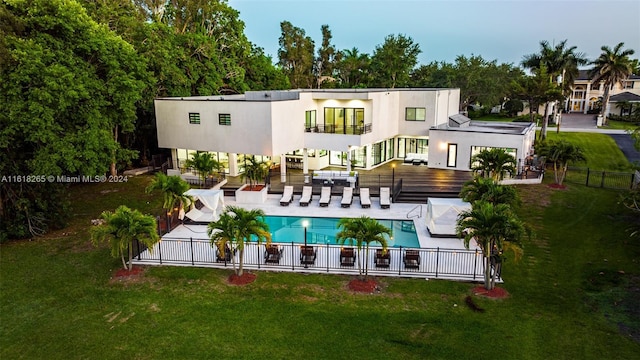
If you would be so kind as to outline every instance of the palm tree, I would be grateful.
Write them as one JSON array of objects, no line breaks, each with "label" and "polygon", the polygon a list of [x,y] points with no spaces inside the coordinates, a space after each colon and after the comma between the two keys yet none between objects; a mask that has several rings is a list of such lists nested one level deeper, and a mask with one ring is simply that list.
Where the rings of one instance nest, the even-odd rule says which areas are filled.
[{"label": "palm tree", "polygon": [[269,173],[269,170],[266,163],[257,161],[254,156],[247,157],[248,163],[245,164],[245,169],[242,175],[243,180],[249,180],[249,189],[253,189],[254,181],[256,185],[260,180],[265,180]]},{"label": "palm tree", "polygon": [[193,201],[192,197],[184,194],[189,188],[189,184],[178,176],[168,176],[162,173],[157,173],[152,183],[144,190],[148,193],[157,190],[161,191],[163,198],[163,207],[170,216],[174,212],[174,207],[178,209],[185,208],[191,205]]},{"label": "palm tree", "polygon": [[526,231],[524,225],[511,210],[510,206],[506,204],[499,204],[495,205],[485,201],[481,200],[473,204],[471,210],[465,211],[459,214],[456,227],[457,235],[464,239],[464,245],[468,250],[470,242],[474,240],[482,252],[484,261],[484,286],[488,290],[495,288],[495,281],[500,271],[504,250],[512,250],[517,258],[521,255],[522,249],[519,243]]},{"label": "palm tree", "polygon": [[271,244],[271,236],[268,225],[264,220],[265,212],[259,209],[247,210],[243,208],[235,206],[227,206],[218,221],[213,222],[208,225],[208,232],[212,246],[217,246],[223,255],[228,244],[232,254],[239,250],[238,269],[236,269],[234,257],[232,255],[232,261],[234,272],[239,276],[243,276],[243,266],[244,246],[245,242],[249,242],[252,237],[256,237],[259,244],[264,240],[267,244]]},{"label": "palm tree", "polygon": [[634,50],[630,49],[623,50],[624,43],[622,41],[612,49],[607,46],[601,46],[602,54],[590,64],[594,66],[590,73],[593,83],[603,82],[604,88],[604,94],[603,105],[601,111],[606,125],[606,118],[608,115],[608,109],[610,97],[610,91],[612,87],[628,78],[634,72],[633,63],[629,57],[634,54]]},{"label": "palm tree", "polygon": [[539,154],[546,157],[549,161],[553,162],[555,183],[561,186],[565,178],[569,162],[578,162],[586,160],[584,153],[581,147],[565,140],[560,140],[558,141],[553,141],[539,146]]},{"label": "palm tree", "polygon": [[494,180],[490,178],[475,177],[473,180],[466,182],[463,186],[459,196],[463,200],[470,203],[481,200],[491,203],[495,205],[500,204],[506,204],[513,206],[519,204],[519,198],[515,188],[511,187],[512,186],[501,185]]},{"label": "palm tree", "polygon": [[516,165],[515,158],[506,152],[506,150],[499,148],[492,148],[483,150],[471,158],[471,164],[472,162],[471,170],[483,177],[492,178],[497,181],[504,178],[505,173],[514,174],[516,171]]},{"label": "palm tree", "polygon": [[[133,210],[121,204],[114,213],[106,211],[101,214],[104,223],[91,229],[91,241],[96,245],[100,242],[105,240],[109,241],[111,249],[112,256],[116,257],[120,256],[125,270],[131,270],[132,266],[131,261],[133,257],[133,241],[136,240],[144,244],[147,248],[151,249],[160,239],[157,230],[157,225],[154,217],[149,215],[144,215],[137,210]],[[128,248],[129,266],[127,266],[124,255]]]},{"label": "palm tree", "polygon": [[[366,216],[362,216],[357,218],[343,218],[338,221],[338,228],[342,229],[336,235],[336,240],[341,244],[349,243],[351,245],[355,242],[357,247],[359,276],[362,280],[364,272],[364,280],[367,281],[368,271],[368,267],[369,249],[369,244],[378,242],[386,253],[387,246],[387,239],[383,235],[391,236],[391,229],[383,225],[376,220]],[[364,245],[366,249],[364,260],[360,254]]]},{"label": "palm tree", "polygon": [[206,152],[196,152],[191,159],[186,160],[184,165],[189,168],[194,168],[198,172],[202,185],[204,185],[207,177],[215,171],[219,173],[221,171],[222,167],[221,163],[214,159],[210,153]]},{"label": "palm tree", "polygon": [[[567,41],[566,39],[551,47],[548,41],[540,41],[540,53],[529,54],[523,57],[522,65],[527,69],[536,70],[545,67],[549,77],[549,82],[555,84],[558,77],[561,76],[560,91],[560,95],[567,95],[571,90],[575,79],[578,75],[578,66],[587,64],[587,60],[584,54],[576,51],[577,46],[567,47]],[[555,102],[554,111],[554,116],[557,109],[557,101],[562,99],[556,96],[547,100],[545,107],[545,113],[541,135],[542,139],[546,138],[547,127],[548,123],[548,102]]]}]

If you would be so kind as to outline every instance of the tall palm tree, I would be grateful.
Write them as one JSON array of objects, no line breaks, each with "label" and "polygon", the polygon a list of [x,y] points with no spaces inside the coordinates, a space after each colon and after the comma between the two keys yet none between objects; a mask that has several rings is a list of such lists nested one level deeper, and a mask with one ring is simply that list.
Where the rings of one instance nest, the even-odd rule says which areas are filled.
[{"label": "tall palm tree", "polygon": [[471,170],[483,177],[492,178],[497,181],[502,180],[507,172],[512,175],[516,173],[516,165],[515,158],[506,152],[506,150],[499,148],[484,149],[470,159],[472,164]]},{"label": "tall palm tree", "polygon": [[[556,84],[559,76],[561,76],[561,82],[559,85],[561,94],[565,96],[569,94],[573,85],[574,81],[578,75],[578,66],[589,63],[584,54],[580,52],[576,52],[577,46],[567,47],[567,41],[566,39],[552,46],[548,41],[544,40],[540,42],[540,52],[523,56],[521,64],[526,68],[532,70],[539,70],[544,66],[548,74],[550,83]],[[557,109],[557,102],[559,98],[555,97],[547,100],[545,107],[545,112],[541,137],[546,138],[547,127],[548,123],[548,106],[549,102],[555,102],[554,111],[554,116]]]},{"label": "tall palm tree", "polygon": [[354,47],[351,49],[346,49],[340,52],[340,60],[337,65],[338,74],[342,83],[341,86],[344,88],[366,87],[367,83],[367,78],[369,74],[369,69],[371,61],[369,55],[360,53],[358,49]]},{"label": "tall palm tree", "polygon": [[222,167],[221,163],[214,159],[210,153],[206,152],[196,152],[191,159],[186,160],[184,165],[189,168],[193,168],[197,171],[201,181],[201,184],[204,185],[207,177],[213,174],[214,171],[219,173],[221,171]]},{"label": "tall palm tree", "polygon": [[151,184],[144,190],[148,193],[158,189],[162,194],[163,198],[163,207],[170,216],[173,212],[175,207],[179,209],[188,207],[192,204],[193,200],[191,196],[183,194],[189,189],[189,184],[178,176],[168,176],[162,173],[157,173]]},{"label": "tall palm tree", "polygon": [[[357,247],[359,276],[366,281],[368,274],[369,245],[372,243],[379,243],[385,252],[387,248],[387,239],[383,235],[391,236],[391,229],[383,225],[376,220],[363,215],[357,218],[343,218],[338,221],[338,228],[342,229],[336,235],[336,240],[341,244],[349,243],[352,246],[354,242]],[[360,256],[363,245],[366,249],[364,259]]]},{"label": "tall palm tree", "polygon": [[465,201],[471,203],[481,200],[491,203],[495,205],[500,204],[507,204],[511,206],[514,206],[518,204],[520,200],[516,191],[512,186],[500,185],[494,180],[490,178],[475,177],[473,180],[469,181],[464,184],[460,193],[460,198]]},{"label": "tall palm tree", "polygon": [[612,87],[628,78],[633,72],[634,68],[633,63],[629,57],[634,54],[634,50],[630,49],[623,50],[624,43],[622,41],[612,49],[607,46],[601,46],[602,54],[590,64],[594,66],[590,72],[593,83],[603,82],[604,88],[604,97],[601,112],[605,122],[608,115],[608,109],[610,97],[610,91]]},{"label": "tall palm tree", "polygon": [[217,246],[223,255],[228,243],[232,255],[237,249],[239,253],[238,260],[238,269],[236,269],[233,255],[232,260],[234,271],[238,276],[243,276],[243,266],[244,248],[245,242],[249,242],[253,236],[257,238],[258,244],[264,240],[267,244],[271,243],[271,236],[268,225],[264,220],[265,212],[259,209],[247,210],[243,208],[235,206],[227,206],[218,221],[213,222],[208,225],[208,234],[210,237],[212,246]]},{"label": "tall palm tree", "polygon": [[484,285],[487,290],[495,288],[495,281],[500,270],[504,250],[512,250],[517,257],[521,256],[522,249],[519,242],[526,232],[525,226],[511,210],[510,206],[506,204],[499,204],[495,205],[481,200],[473,204],[471,210],[465,211],[459,214],[456,227],[456,232],[464,241],[465,248],[469,248],[470,243],[473,239],[482,251],[484,262]]},{"label": "tall palm tree", "polygon": [[[131,270],[132,266],[131,261],[133,257],[133,241],[136,240],[144,244],[147,248],[151,249],[160,239],[157,230],[157,225],[154,217],[150,215],[144,215],[137,210],[133,210],[121,204],[114,212],[104,211],[101,216],[105,223],[91,229],[91,241],[95,244],[105,240],[109,241],[112,256],[116,257],[120,256],[123,264],[124,269]],[[125,253],[128,249],[129,266],[125,260]]]},{"label": "tall palm tree", "polygon": [[581,147],[565,140],[560,140],[558,141],[552,141],[539,147],[539,154],[546,157],[547,160],[552,162],[554,167],[554,175],[556,184],[561,185],[565,179],[569,162],[578,162],[586,160],[583,150]]}]

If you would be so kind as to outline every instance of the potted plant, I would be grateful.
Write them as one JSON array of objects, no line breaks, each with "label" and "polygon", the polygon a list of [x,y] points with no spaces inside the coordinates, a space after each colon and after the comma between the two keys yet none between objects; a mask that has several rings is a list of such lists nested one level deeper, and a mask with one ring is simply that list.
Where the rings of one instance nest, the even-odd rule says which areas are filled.
[{"label": "potted plant", "polygon": [[[248,161],[245,166],[245,170],[242,175],[242,179],[249,182],[236,190],[236,201],[240,203],[263,203],[266,201],[268,190],[266,185],[266,181],[269,171],[267,163],[257,161],[254,156],[247,158]],[[265,182],[264,184],[258,184],[261,180]]]}]

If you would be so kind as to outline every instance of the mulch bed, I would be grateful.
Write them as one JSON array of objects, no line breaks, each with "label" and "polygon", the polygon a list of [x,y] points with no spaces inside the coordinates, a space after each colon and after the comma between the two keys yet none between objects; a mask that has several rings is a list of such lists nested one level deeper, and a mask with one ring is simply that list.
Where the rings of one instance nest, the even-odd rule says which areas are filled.
[{"label": "mulch bed", "polygon": [[354,279],[348,283],[348,287],[351,291],[365,293],[373,293],[377,290],[379,290],[378,284],[374,279],[369,279],[366,281],[358,279]]},{"label": "mulch bed", "polygon": [[564,185],[562,185],[554,183],[553,184],[549,184],[548,187],[554,189],[561,190],[565,190],[567,187]]},{"label": "mulch bed", "polygon": [[264,185],[254,185],[252,186],[248,186],[242,189],[242,191],[260,191],[266,186]]},{"label": "mulch bed", "polygon": [[503,299],[509,297],[509,294],[505,289],[496,287],[495,288],[491,290],[487,290],[482,286],[478,286],[474,288],[473,287],[472,291],[474,295],[478,296],[482,296],[487,298],[496,299]]},{"label": "mulch bed", "polygon": [[115,273],[114,276],[116,278],[125,278],[129,277],[136,276],[143,274],[145,269],[142,267],[136,267],[134,266],[131,270],[127,270],[123,268],[118,269]]},{"label": "mulch bed", "polygon": [[242,276],[239,276],[235,274],[230,275],[228,279],[229,284],[233,285],[237,285],[240,286],[249,284],[255,281],[255,280],[257,276],[254,274],[245,272]]}]

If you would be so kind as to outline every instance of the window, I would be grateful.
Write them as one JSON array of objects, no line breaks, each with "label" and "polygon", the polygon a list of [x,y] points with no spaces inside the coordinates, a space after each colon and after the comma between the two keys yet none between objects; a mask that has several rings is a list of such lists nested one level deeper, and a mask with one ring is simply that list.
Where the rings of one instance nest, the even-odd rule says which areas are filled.
[{"label": "window", "polygon": [[625,81],[623,85],[623,88],[626,89],[633,89],[634,87],[634,81]]},{"label": "window", "polygon": [[189,113],[189,124],[200,124],[200,113]]},{"label": "window", "polygon": [[425,121],[426,119],[426,109],[424,108],[415,108],[407,107],[405,113],[405,117],[406,121]]},{"label": "window", "polygon": [[231,119],[230,114],[219,114],[219,124],[222,125],[231,125]]},{"label": "window", "polygon": [[370,124],[365,127],[364,120],[364,108],[324,108],[324,128],[321,132],[340,134],[353,134],[360,135],[371,131]]},{"label": "window", "polygon": [[457,144],[448,144],[447,161],[447,166],[450,167],[456,167],[457,149]]},{"label": "window", "polygon": [[305,128],[307,132],[315,132],[317,127],[316,120],[316,110],[305,111]]}]

